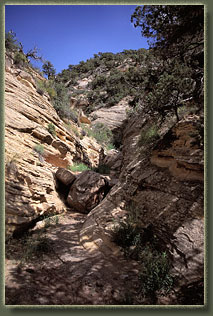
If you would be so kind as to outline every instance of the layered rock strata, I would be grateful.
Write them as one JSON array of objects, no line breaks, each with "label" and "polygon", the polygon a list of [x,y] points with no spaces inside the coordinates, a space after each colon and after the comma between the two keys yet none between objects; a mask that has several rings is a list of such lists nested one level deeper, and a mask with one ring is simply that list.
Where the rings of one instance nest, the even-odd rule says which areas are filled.
[{"label": "layered rock strata", "polygon": [[[6,199],[5,200],[6,208],[5,212],[6,220],[6,231],[10,233],[21,230],[27,227],[34,221],[45,214],[50,214],[63,212],[65,207],[55,189],[54,174],[59,166],[65,168],[75,162],[80,161],[92,167],[96,167],[99,163],[100,149],[102,148],[94,141],[86,136],[82,139],[79,139],[72,130],[74,123],[70,122],[70,131],[59,117],[49,101],[49,96],[45,95],[41,96],[36,89],[36,76],[33,70],[24,71],[13,66],[12,60],[7,57],[5,76],[5,167],[6,171],[5,180]],[[56,134],[54,136],[49,132],[48,127],[50,123],[55,126]]]},{"label": "layered rock strata", "polygon": [[[148,124],[146,119],[131,118],[124,132],[123,151],[123,163],[119,181],[101,203],[89,213],[81,231],[81,242],[87,248],[98,248],[107,253],[114,251],[113,232],[116,225],[125,218],[127,211],[133,212],[137,210],[138,222],[142,229],[151,228],[170,252],[173,259],[173,275],[178,276],[180,286],[185,286],[202,279],[204,274],[204,187],[204,165],[202,141],[199,137],[200,133],[200,117],[194,115],[184,119],[170,128],[160,130],[161,137],[151,148],[145,144],[139,147],[140,131]],[[134,204],[134,209],[128,210],[130,204]]]}]

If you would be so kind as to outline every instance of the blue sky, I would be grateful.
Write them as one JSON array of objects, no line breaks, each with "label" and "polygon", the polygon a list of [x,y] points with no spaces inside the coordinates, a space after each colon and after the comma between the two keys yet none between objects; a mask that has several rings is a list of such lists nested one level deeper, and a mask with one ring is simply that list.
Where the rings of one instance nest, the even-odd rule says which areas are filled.
[{"label": "blue sky", "polygon": [[132,5],[5,5],[5,30],[8,31],[12,29],[16,34],[18,40],[22,42],[25,52],[36,45],[39,49],[44,59],[51,61],[58,72],[68,67],[69,64],[78,64],[81,60],[85,61],[90,58],[96,53],[101,52],[120,52],[126,49],[131,49],[148,48],[146,39],[142,38],[140,30],[135,28],[130,22],[131,15],[136,7]]}]

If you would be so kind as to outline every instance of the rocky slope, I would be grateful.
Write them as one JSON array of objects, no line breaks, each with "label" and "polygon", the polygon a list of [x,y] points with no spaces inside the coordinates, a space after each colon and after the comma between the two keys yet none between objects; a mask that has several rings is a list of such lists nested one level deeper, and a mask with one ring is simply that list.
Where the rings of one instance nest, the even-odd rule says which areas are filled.
[{"label": "rocky slope", "polygon": [[[173,123],[172,128],[161,126],[160,131],[161,135],[160,139],[152,144],[150,149],[147,143],[139,147],[138,142],[141,130],[146,129],[147,121],[136,116],[131,118],[124,131],[123,142],[123,154],[122,167],[118,183],[112,189],[105,199],[94,209],[89,213],[81,231],[81,241],[85,247],[96,249],[97,248],[107,253],[109,249],[114,247],[113,238],[113,233],[115,222],[119,222],[127,213],[130,203],[134,204],[133,213],[137,210],[137,221],[142,229],[148,229],[161,240],[161,242],[171,253],[173,265],[172,274],[177,277],[177,289],[191,287],[193,292],[197,290],[192,285],[203,280],[204,270],[204,209],[203,182],[204,178],[203,171],[203,149],[197,138],[200,127],[200,116],[192,115],[184,118],[179,123]],[[177,296],[169,299],[168,304],[177,303]]]},{"label": "rocky slope", "polygon": [[[66,191],[66,200],[71,208],[85,214],[76,238],[83,259],[90,260],[93,253],[101,256],[102,264],[117,261],[122,262],[120,248],[114,244],[114,228],[127,217],[128,212],[137,213],[137,224],[142,231],[148,231],[151,237],[155,236],[161,243],[162,249],[168,251],[172,262],[172,276],[176,277],[175,292],[163,299],[160,295],[157,299],[157,304],[181,304],[180,296],[188,288],[196,292],[196,286],[204,281],[204,158],[202,133],[203,125],[203,112],[183,115],[178,123],[174,117],[169,117],[162,124],[158,118],[141,112],[128,116],[128,99],[122,99],[118,104],[108,108],[100,108],[89,114],[93,125],[98,122],[105,123],[113,131],[115,143],[119,144],[121,151],[113,150],[105,157],[100,145],[87,136],[79,138],[72,129],[68,129],[64,123],[58,116],[48,99],[48,95],[41,96],[37,91],[33,74],[13,67],[12,62],[8,60],[6,64],[5,122],[6,176],[6,225],[8,233],[21,231],[32,226],[45,215],[51,215],[64,212],[67,207],[60,195],[62,188]],[[83,162],[91,167],[96,167],[101,163],[111,168],[110,176],[99,176],[91,170],[74,177],[65,171],[66,167],[74,162]],[[99,293],[94,299],[58,300],[67,303],[98,304],[98,298],[104,305],[115,301],[110,293],[106,298]],[[80,103],[71,98],[71,107],[85,109],[88,105],[87,101]],[[154,138],[143,137],[150,129],[158,131]],[[48,123],[54,124],[56,131],[55,138],[48,130]],[[77,82],[80,87],[86,88],[90,79]],[[128,278],[134,269],[134,260],[130,261]],[[72,229],[73,219],[68,220],[67,235]],[[68,186],[59,188],[57,180]],[[71,121],[71,126],[80,131],[79,127]],[[74,258],[67,256],[71,262],[81,255]],[[86,273],[86,265],[81,270]],[[137,276],[138,270],[132,274]],[[38,145],[42,145],[43,152]],[[32,302],[32,297],[27,301]],[[61,251],[67,251],[64,247]],[[113,270],[111,265],[109,272]]]},{"label": "rocky slope", "polygon": [[[74,162],[83,162],[89,166],[94,167],[98,166],[101,147],[92,139],[86,136],[81,139],[77,137],[72,128],[78,129],[78,126],[71,122],[69,129],[59,117],[49,101],[48,95],[41,96],[36,89],[36,76],[41,80],[45,80],[32,70],[27,72],[14,66],[12,60],[8,58],[6,59],[5,84],[5,145],[6,191],[6,229],[8,233],[21,230],[36,221],[41,215],[59,213],[64,211],[64,205],[61,201],[55,188],[54,179],[54,175],[58,167],[66,167]],[[54,137],[47,129],[50,123],[55,126],[56,134]]]}]

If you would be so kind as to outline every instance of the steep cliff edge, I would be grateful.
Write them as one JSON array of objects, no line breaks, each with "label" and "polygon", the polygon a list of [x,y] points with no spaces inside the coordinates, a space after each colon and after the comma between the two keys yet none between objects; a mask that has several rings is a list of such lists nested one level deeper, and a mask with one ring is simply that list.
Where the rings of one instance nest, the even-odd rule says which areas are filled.
[{"label": "steep cliff edge", "polygon": [[[41,77],[32,70],[25,71],[14,66],[12,60],[7,58],[5,70],[5,139],[6,199],[6,230],[8,234],[26,228],[36,221],[40,216],[63,212],[65,207],[61,201],[55,189],[54,178],[54,174],[58,167],[66,167],[74,162],[83,162],[89,166],[94,167],[98,166],[101,146],[97,144],[94,140],[86,136],[81,139],[75,135],[72,129],[68,129],[64,122],[60,119],[55,110],[49,101],[48,95],[41,96],[36,89],[36,76]],[[49,130],[50,124],[55,127],[55,136]],[[70,121],[70,126],[79,129],[74,123]]]}]

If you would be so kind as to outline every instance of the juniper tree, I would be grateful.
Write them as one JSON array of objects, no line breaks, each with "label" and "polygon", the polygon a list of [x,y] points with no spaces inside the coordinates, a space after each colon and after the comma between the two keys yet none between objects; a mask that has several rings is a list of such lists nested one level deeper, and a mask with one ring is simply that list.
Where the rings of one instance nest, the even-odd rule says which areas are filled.
[{"label": "juniper tree", "polygon": [[47,61],[43,64],[42,69],[45,75],[46,74],[48,76],[48,80],[49,79],[54,76],[55,76],[56,71],[53,65],[50,61]]},{"label": "juniper tree", "polygon": [[5,33],[5,48],[11,51],[18,51],[20,48],[20,41],[19,43],[16,37],[16,33],[11,30],[10,31]]},{"label": "juniper tree", "polygon": [[204,40],[204,5],[146,5],[137,7],[131,18],[131,22],[134,22],[134,27],[140,27],[142,35],[148,38],[151,49],[154,55],[162,61],[161,65],[157,69],[155,78],[149,77],[149,81],[147,86],[148,94],[145,99],[145,102],[150,109],[159,112],[164,117],[168,111],[174,111],[178,119],[178,108],[181,104],[182,98],[193,97],[202,107],[203,103],[202,95],[203,85],[203,63],[204,50],[203,46]]}]

